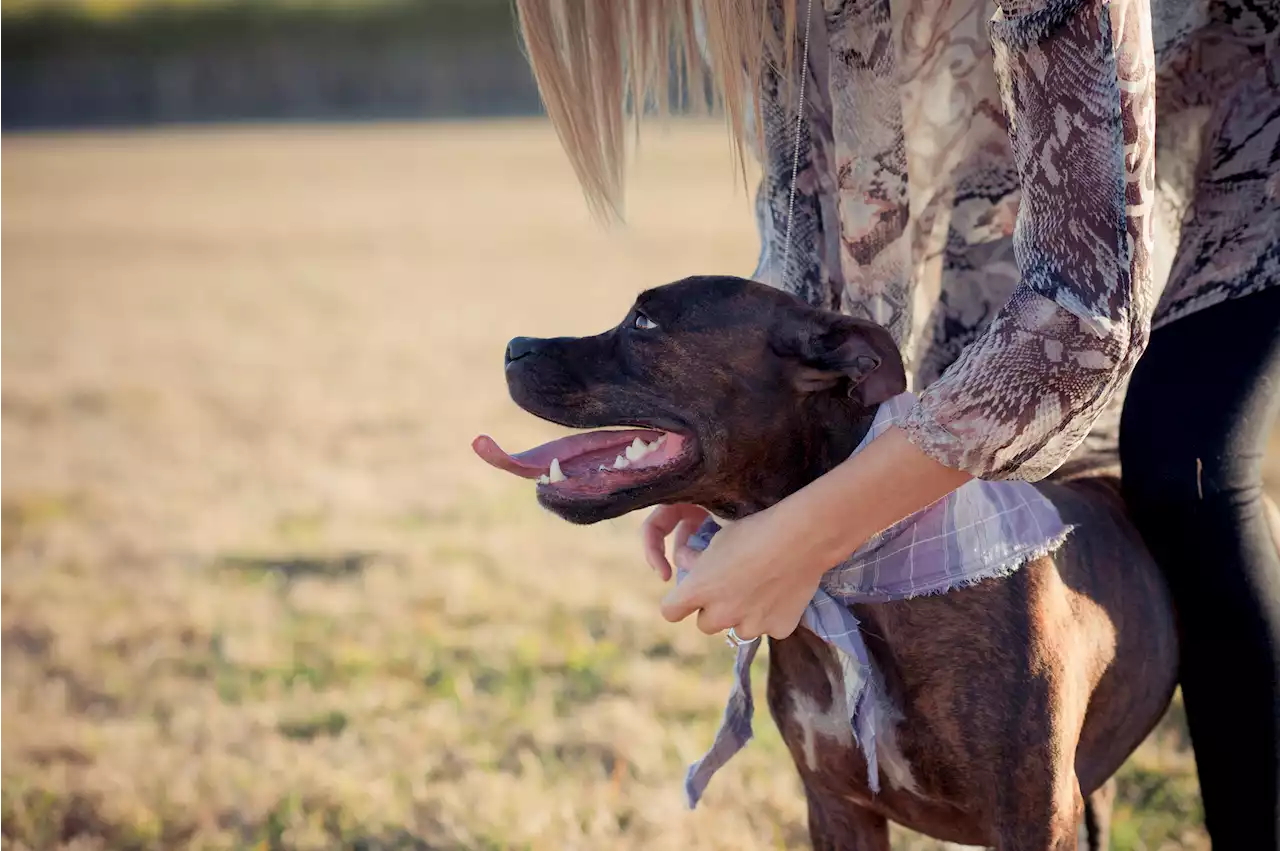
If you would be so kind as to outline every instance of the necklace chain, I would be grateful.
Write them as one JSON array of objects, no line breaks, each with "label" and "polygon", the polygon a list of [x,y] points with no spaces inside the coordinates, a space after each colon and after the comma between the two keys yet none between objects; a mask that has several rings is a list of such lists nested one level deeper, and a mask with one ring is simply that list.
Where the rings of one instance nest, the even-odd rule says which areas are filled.
[{"label": "necklace chain", "polygon": [[800,79],[789,196],[784,245],[784,253],[781,273],[784,280],[789,273],[789,263],[792,250],[792,244],[795,204],[804,115],[806,81],[808,74],[808,64],[813,0],[807,0],[802,61],[800,68]]}]

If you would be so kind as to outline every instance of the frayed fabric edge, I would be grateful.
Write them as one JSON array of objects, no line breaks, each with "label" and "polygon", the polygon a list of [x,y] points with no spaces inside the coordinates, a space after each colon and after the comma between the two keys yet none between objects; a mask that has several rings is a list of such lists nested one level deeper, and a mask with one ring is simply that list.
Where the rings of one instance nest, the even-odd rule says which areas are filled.
[{"label": "frayed fabric edge", "polygon": [[1020,554],[1012,560],[994,565],[988,570],[979,572],[948,588],[934,589],[922,595],[914,595],[903,599],[911,599],[915,596],[930,596],[947,591],[965,588],[990,579],[1006,578],[1030,562],[1053,554],[1065,544],[1067,538],[1076,527],[1073,525],[1066,525],[1062,532],[1051,538],[1042,545]]},{"label": "frayed fabric edge", "polygon": [[901,601],[939,595],[966,588],[988,580],[1007,578],[1031,561],[1053,554],[1065,543],[1067,538],[1076,527],[1072,525],[1066,525],[1062,532],[1049,539],[1044,545],[1023,552],[1010,559],[996,563],[951,584],[939,585],[900,595],[895,592],[884,600],[852,599],[852,595],[845,595],[835,591],[827,591],[835,598],[848,605],[856,602],[874,605],[884,602]]}]

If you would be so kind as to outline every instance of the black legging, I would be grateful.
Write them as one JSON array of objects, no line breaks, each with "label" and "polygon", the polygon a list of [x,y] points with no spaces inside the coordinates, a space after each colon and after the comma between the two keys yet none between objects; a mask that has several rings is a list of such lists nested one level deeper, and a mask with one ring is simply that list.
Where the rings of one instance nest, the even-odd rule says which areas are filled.
[{"label": "black legging", "polygon": [[1178,613],[1181,645],[1180,679],[1200,781],[1207,828],[1216,851],[1263,851],[1280,847],[1280,555],[1272,538],[1262,497],[1262,462],[1280,399],[1280,288],[1274,288],[1216,305],[1154,331],[1131,380],[1121,420],[1120,443],[1126,499],[1170,585]]}]

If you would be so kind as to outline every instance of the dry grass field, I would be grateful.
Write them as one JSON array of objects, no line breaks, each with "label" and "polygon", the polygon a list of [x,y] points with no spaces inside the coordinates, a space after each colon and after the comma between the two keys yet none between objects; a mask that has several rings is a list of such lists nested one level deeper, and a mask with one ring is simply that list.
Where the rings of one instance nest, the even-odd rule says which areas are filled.
[{"label": "dry grass field", "polygon": [[[645,137],[625,230],[593,226],[551,134],[540,122],[472,125],[262,129],[6,138],[3,243],[3,836],[5,848],[733,849],[804,847],[804,809],[791,763],[766,717],[757,741],[714,782],[703,808],[688,814],[679,795],[685,765],[709,742],[728,686],[730,655],[721,643],[659,618],[660,584],[641,564],[633,519],[576,529],[538,510],[530,486],[485,467],[467,443],[481,430],[516,448],[557,433],[518,411],[505,395],[500,354],[510,336],[591,333],[617,321],[640,288],[698,271],[749,272],[756,256],[745,193],[735,186],[721,131],[696,124]],[[1124,771],[1117,849],[1203,848],[1192,762],[1175,710]],[[899,849],[938,847],[902,832]]]}]

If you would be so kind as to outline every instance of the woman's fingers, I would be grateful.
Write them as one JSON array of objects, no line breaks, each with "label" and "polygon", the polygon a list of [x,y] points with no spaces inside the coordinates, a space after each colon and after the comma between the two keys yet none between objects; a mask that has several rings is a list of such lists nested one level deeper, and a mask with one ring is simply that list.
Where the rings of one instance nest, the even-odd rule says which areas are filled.
[{"label": "woman's fingers", "polygon": [[663,598],[661,605],[661,613],[666,620],[673,623],[681,621],[701,608],[703,603],[703,590],[695,575],[688,578],[673,589]]},{"label": "woman's fingers", "polygon": [[705,593],[700,585],[687,582],[671,592],[663,601],[661,608],[664,618],[671,622],[681,621],[696,612],[696,623],[699,630],[708,635],[720,634],[733,627],[741,640],[749,641],[766,633],[762,626],[763,622],[758,615],[738,615],[732,607],[712,602],[709,594]]},{"label": "woman's fingers", "polygon": [[680,519],[674,506],[659,506],[652,511],[642,525],[642,536],[645,559],[649,566],[665,580],[670,578],[671,566],[667,559],[665,549],[665,539],[678,524]]},{"label": "woman's fingers", "polygon": [[697,625],[702,632],[708,635],[714,635],[726,631],[729,627],[734,626],[733,620],[723,608],[716,607],[702,609],[698,612]]},{"label": "woman's fingers", "polygon": [[[679,529],[681,536],[677,536],[677,549],[693,534],[706,516],[705,510],[692,505],[662,505],[654,509],[642,524],[642,536],[645,558],[650,567],[666,581],[672,577],[672,566],[666,555],[666,538]],[[692,527],[689,531],[685,531],[688,526]]]}]

